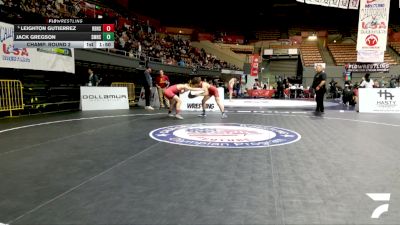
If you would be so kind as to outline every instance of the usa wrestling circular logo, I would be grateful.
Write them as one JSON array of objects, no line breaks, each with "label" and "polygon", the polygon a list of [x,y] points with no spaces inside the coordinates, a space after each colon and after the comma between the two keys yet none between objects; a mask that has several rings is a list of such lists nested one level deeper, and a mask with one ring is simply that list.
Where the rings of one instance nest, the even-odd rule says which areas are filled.
[{"label": "usa wrestling circular logo", "polygon": [[150,132],[150,137],[156,140],[163,142],[180,145],[200,147],[229,148],[256,148],[269,147],[290,144],[295,142],[301,139],[301,135],[294,131],[276,127],[251,124],[240,124],[234,123],[218,124],[203,123],[199,124],[185,124],[159,128]]}]

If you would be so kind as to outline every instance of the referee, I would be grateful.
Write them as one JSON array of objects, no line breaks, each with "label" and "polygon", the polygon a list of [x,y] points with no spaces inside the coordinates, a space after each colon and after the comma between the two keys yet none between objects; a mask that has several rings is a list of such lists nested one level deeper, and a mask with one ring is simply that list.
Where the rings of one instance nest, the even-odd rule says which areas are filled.
[{"label": "referee", "polygon": [[324,104],[323,106],[324,97],[326,90],[326,89],[325,85],[327,76],[323,69],[322,65],[317,65],[315,69],[316,71],[312,85],[312,87],[315,91],[316,95],[316,100],[317,106],[315,111],[318,113],[323,113],[324,111]]}]

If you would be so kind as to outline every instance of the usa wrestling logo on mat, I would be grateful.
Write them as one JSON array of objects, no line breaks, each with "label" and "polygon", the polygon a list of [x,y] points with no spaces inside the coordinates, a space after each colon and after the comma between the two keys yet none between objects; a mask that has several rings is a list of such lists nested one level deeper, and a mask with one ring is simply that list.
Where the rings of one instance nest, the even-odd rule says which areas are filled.
[{"label": "usa wrestling logo on mat", "polygon": [[276,146],[294,143],[295,142],[301,139],[301,135],[296,132],[282,128],[251,124],[241,124],[233,123],[221,124],[204,123],[200,124],[188,124],[165,127],[154,130],[149,134],[151,138],[163,142],[174,144],[199,147],[232,148],[256,148]]}]

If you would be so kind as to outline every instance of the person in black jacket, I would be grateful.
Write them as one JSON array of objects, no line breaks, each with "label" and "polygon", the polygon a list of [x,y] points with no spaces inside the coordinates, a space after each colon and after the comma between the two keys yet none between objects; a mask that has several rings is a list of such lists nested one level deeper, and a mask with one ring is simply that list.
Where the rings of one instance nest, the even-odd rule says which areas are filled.
[{"label": "person in black jacket", "polygon": [[99,77],[95,74],[94,74],[93,70],[89,68],[88,70],[89,76],[88,80],[89,78],[88,86],[98,86],[99,82],[100,82]]},{"label": "person in black jacket", "polygon": [[316,95],[316,100],[317,106],[315,111],[323,113],[324,111],[324,107],[323,103],[324,99],[324,95],[326,91],[326,89],[325,85],[327,76],[323,69],[322,65],[317,65],[315,69],[316,71],[312,85],[312,87],[315,91]]},{"label": "person in black jacket", "polygon": [[152,69],[148,66],[146,66],[146,71],[145,69],[144,74],[145,78],[143,86],[145,91],[145,109],[148,110],[154,110],[154,108],[150,106],[151,90],[151,88],[153,85],[151,74]]}]

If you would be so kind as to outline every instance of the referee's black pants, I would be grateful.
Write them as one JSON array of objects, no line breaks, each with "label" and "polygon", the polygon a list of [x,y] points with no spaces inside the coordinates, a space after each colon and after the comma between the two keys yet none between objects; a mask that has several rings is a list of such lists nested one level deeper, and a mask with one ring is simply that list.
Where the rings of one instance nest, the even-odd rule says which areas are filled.
[{"label": "referee's black pants", "polygon": [[150,106],[151,91],[150,86],[144,86],[145,94],[145,104],[146,106]]},{"label": "referee's black pants", "polygon": [[324,112],[324,106],[323,104],[325,92],[326,92],[325,89],[321,89],[317,91],[316,92],[316,104],[317,102],[316,112]]}]

